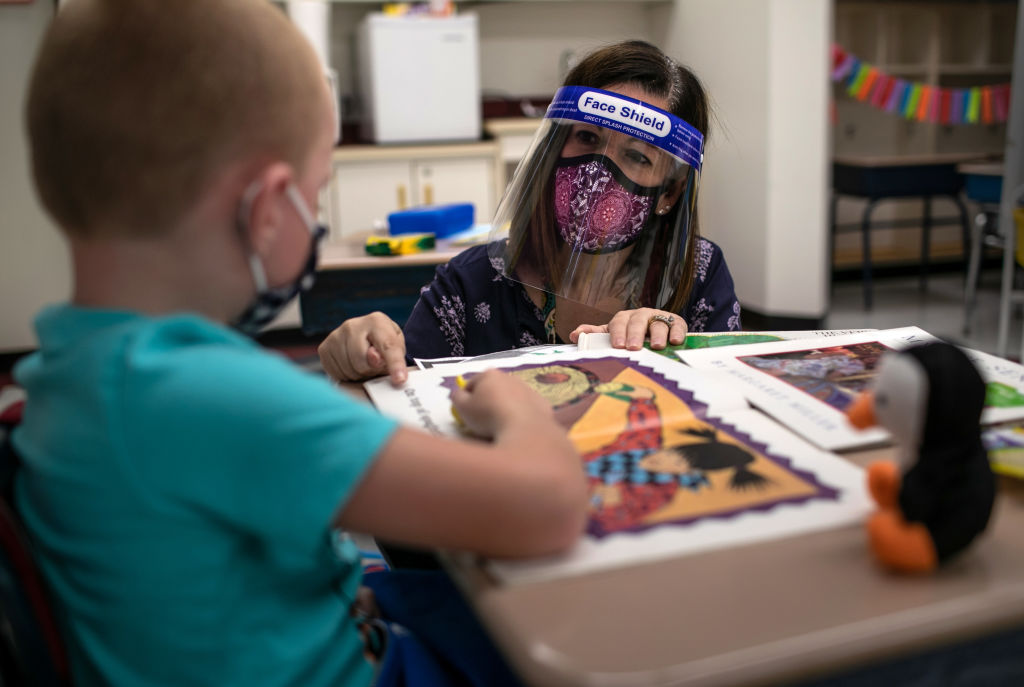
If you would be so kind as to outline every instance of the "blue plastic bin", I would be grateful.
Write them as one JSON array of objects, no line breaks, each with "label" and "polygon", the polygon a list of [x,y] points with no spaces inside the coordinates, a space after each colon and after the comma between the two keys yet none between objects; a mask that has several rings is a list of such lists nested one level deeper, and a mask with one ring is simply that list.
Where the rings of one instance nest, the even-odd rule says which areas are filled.
[{"label": "blue plastic bin", "polygon": [[474,223],[474,207],[472,203],[457,203],[444,205],[421,206],[395,212],[388,215],[389,231],[391,235],[425,232],[433,233],[437,238],[445,238],[470,228]]}]

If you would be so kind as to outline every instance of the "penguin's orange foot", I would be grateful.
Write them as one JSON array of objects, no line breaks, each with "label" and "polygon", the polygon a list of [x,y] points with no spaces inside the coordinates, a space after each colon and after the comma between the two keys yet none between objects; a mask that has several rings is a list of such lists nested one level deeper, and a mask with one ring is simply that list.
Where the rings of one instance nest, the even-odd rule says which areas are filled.
[{"label": "penguin's orange foot", "polygon": [[898,504],[898,496],[901,478],[897,465],[890,461],[877,461],[870,464],[867,477],[869,491],[875,502],[883,509],[896,508]]},{"label": "penguin's orange foot", "polygon": [[871,549],[877,559],[887,568],[900,572],[921,574],[933,571],[937,566],[937,556],[932,539],[926,528],[921,523],[908,523],[897,510],[882,510],[871,517],[866,525]]}]

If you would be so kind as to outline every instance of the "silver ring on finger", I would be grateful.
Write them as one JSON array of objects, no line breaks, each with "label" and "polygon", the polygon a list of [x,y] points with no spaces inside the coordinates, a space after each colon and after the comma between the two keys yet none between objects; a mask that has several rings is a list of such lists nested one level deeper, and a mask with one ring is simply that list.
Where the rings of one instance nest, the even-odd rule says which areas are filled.
[{"label": "silver ring on finger", "polygon": [[674,317],[660,314],[655,314],[649,318],[648,327],[656,322],[660,322],[666,324],[670,329],[674,321]]}]

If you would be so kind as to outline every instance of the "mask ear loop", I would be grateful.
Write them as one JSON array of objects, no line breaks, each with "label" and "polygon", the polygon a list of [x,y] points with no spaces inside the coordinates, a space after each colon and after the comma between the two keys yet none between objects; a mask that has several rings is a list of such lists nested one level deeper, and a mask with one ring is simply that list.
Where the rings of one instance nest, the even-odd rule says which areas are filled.
[{"label": "mask ear loop", "polygon": [[257,180],[251,183],[244,192],[240,203],[236,223],[239,232],[247,250],[247,257],[251,275],[258,294],[262,294],[268,290],[268,284],[264,267],[261,260],[254,248],[248,234],[249,218],[251,214],[252,204],[256,196],[262,188],[262,182]]},{"label": "mask ear loop", "polygon": [[300,284],[301,290],[306,291],[312,288],[315,279],[315,275],[318,258],[318,245],[328,232],[327,228],[319,223],[313,216],[308,205],[293,182],[287,187],[286,192],[300,218],[306,226],[312,238],[310,251]]},{"label": "mask ear loop", "polygon": [[286,188],[286,192],[303,222],[312,235],[314,234],[317,222],[311,213],[306,202],[299,192],[294,184],[290,183]]}]

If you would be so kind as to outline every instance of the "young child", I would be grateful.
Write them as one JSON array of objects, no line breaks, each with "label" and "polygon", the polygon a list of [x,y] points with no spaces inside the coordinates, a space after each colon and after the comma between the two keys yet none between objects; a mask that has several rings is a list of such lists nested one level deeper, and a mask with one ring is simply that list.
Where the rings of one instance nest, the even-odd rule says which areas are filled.
[{"label": "young child", "polygon": [[30,85],[27,116],[34,178],[40,197],[70,243],[74,275],[71,302],[44,310],[36,322],[41,349],[18,365],[14,376],[28,393],[24,419],[12,439],[23,464],[15,484],[16,503],[36,544],[42,568],[63,613],[76,685],[366,685],[374,679],[375,666],[363,654],[376,648],[356,600],[361,574],[358,553],[337,527],[417,546],[466,549],[493,556],[532,556],[560,551],[575,542],[585,520],[586,486],[578,456],[544,401],[519,381],[496,372],[478,375],[451,400],[470,430],[491,442],[451,441],[403,428],[232,330],[265,321],[294,294],[315,263],[317,194],[328,178],[335,128],[327,85],[312,50],[277,8],[264,0],[72,0],[61,9],[43,40]]},{"label": "young child", "polygon": [[404,325],[404,341],[396,326],[381,315],[350,321],[330,335],[320,347],[321,358],[329,375],[352,380],[388,367],[379,351],[405,350],[414,357],[469,356],[542,343],[575,342],[580,331],[611,333],[612,346],[639,349],[647,337],[655,349],[682,342],[687,331],[740,330],[740,309],[722,252],[715,244],[699,236],[696,207],[697,188],[709,118],[706,93],[695,75],[646,42],[629,41],[602,48],[585,57],[567,76],[494,218],[496,241],[468,249],[440,267]]}]

